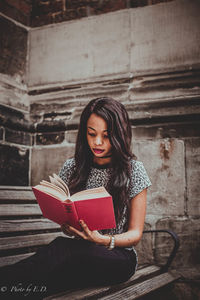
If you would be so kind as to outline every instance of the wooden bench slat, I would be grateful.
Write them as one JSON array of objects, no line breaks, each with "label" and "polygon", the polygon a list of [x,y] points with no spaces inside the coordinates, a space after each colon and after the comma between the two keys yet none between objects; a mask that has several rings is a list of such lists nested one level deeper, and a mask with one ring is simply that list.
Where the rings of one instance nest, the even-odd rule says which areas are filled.
[{"label": "wooden bench slat", "polygon": [[[86,299],[90,297],[97,296],[100,294],[109,292],[113,287],[107,286],[103,286],[105,287],[95,287],[82,289],[78,291],[68,291],[59,293],[55,295],[44,298],[43,300],[52,300],[57,299],[55,300],[74,299]],[[152,275],[157,272],[160,271],[160,267],[153,265],[151,265],[136,271],[136,272],[128,281],[124,283],[126,285],[133,284],[135,280],[141,279],[144,277]]]},{"label": "wooden bench slat", "polygon": [[12,186],[4,185],[0,185],[0,191],[3,190],[26,190],[24,191],[32,190],[32,187],[30,186]]},{"label": "wooden bench slat", "polygon": [[20,248],[35,246],[43,245],[48,243],[58,236],[66,236],[61,232],[54,232],[52,233],[45,233],[32,235],[20,236],[10,237],[0,238],[0,250],[4,250]]},{"label": "wooden bench slat", "polygon": [[42,215],[41,211],[38,205],[39,204],[22,204],[18,203],[17,205],[15,204],[1,204],[0,207],[0,216],[17,216],[34,215]]},{"label": "wooden bench slat", "polygon": [[138,298],[146,295],[151,292],[168,284],[178,279],[180,277],[177,275],[173,275],[168,272],[167,272],[154,277],[137,284],[127,287],[121,290],[106,296],[98,298],[98,299],[105,300],[116,300],[127,299],[125,300],[134,299],[138,299]]},{"label": "wooden bench slat", "polygon": [[36,200],[36,199],[32,190],[4,190],[0,189],[0,200],[25,200],[29,201],[32,200]]},{"label": "wooden bench slat", "polygon": [[0,257],[0,267],[7,266],[5,265],[13,264],[32,255],[36,252],[32,252],[30,253],[22,254],[10,256],[2,257]]},{"label": "wooden bench slat", "polygon": [[43,218],[41,219],[33,219],[7,220],[1,220],[0,223],[0,232],[6,233],[11,232],[18,232],[32,230],[38,230],[57,229],[61,227],[57,224],[47,219]]}]

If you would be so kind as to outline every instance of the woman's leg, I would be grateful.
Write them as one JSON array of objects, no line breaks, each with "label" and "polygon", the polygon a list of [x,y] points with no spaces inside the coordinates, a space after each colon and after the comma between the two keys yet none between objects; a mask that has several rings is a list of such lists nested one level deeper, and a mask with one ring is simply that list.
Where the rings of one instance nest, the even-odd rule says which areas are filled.
[{"label": "woman's leg", "polygon": [[136,253],[122,248],[115,248],[110,251],[106,247],[87,242],[78,239],[77,243],[73,243],[73,248],[71,254],[74,268],[72,273],[74,277],[79,285],[93,285],[116,284],[127,280],[134,274],[137,264],[137,260]]},{"label": "woman's leg", "polygon": [[17,295],[21,297],[21,299],[26,296],[26,289],[31,290],[28,295],[32,294],[39,299],[40,292],[35,291],[42,289],[41,295],[45,296],[56,289],[57,282],[59,286],[59,281],[55,281],[53,285],[51,279],[53,277],[57,278],[57,273],[63,264],[69,264],[70,258],[70,244],[74,242],[74,240],[68,238],[62,237],[58,237],[47,245],[41,248],[33,255],[15,264],[3,267],[0,270],[0,280],[1,286],[6,287],[8,291],[0,290],[1,294],[5,297],[9,293],[8,300],[10,296],[11,297],[16,297]]},{"label": "woman's leg", "polygon": [[[50,292],[55,292],[55,288],[58,290],[66,290],[72,288],[78,288],[92,286],[117,284],[126,281],[134,274],[137,263],[137,258],[135,252],[120,248],[116,248],[110,251],[106,247],[82,240],[75,240],[77,239],[71,241],[66,248],[68,252],[67,259],[49,274],[48,279],[51,287],[54,287],[54,290]],[[66,238],[66,243],[69,241]]]},{"label": "woman's leg", "polygon": [[[113,284],[125,281],[134,273],[136,264],[136,257],[134,252],[118,248],[116,248],[110,251],[103,246],[101,246],[82,240],[71,239],[63,237],[57,237],[54,241],[38,250],[36,254],[11,266],[5,267],[0,269],[0,273],[1,283],[9,285],[8,288],[8,292],[13,287],[21,285],[25,288],[30,287],[29,295],[32,294],[36,297],[43,296],[64,289],[69,289],[73,287],[81,287],[86,285]],[[25,296],[24,293],[20,293],[21,299]],[[17,294],[12,289],[12,296]],[[35,288],[40,291],[36,293]]]}]

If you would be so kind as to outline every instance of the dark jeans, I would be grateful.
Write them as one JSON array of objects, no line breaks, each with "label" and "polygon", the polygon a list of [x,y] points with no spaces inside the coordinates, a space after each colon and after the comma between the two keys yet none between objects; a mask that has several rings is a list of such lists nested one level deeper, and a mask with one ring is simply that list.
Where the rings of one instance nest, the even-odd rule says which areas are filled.
[{"label": "dark jeans", "polygon": [[115,248],[110,251],[105,247],[87,241],[75,239],[70,239],[66,237],[58,237],[49,244],[43,247],[30,257],[12,265],[0,268],[0,275],[1,285],[0,287],[2,299],[12,299],[19,297],[19,299],[41,299],[46,296],[53,293],[64,290],[78,287],[116,284],[128,280],[134,274],[137,261],[135,252],[120,248]]}]

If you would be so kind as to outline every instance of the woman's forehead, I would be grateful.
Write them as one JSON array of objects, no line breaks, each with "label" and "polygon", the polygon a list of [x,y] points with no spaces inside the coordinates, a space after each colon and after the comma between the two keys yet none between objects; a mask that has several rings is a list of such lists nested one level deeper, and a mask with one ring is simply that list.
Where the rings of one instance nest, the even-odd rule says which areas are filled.
[{"label": "woman's forehead", "polygon": [[96,130],[106,131],[107,129],[107,124],[105,120],[101,117],[93,113],[89,118],[87,122],[87,127],[91,129]]}]

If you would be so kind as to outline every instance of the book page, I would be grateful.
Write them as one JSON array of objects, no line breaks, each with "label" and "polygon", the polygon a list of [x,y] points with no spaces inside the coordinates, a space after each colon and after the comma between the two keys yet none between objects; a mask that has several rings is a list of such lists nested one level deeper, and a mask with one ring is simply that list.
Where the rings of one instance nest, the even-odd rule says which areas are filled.
[{"label": "book page", "polygon": [[67,185],[57,174],[53,173],[53,177],[54,181],[53,183],[61,187],[63,187],[61,188],[65,191],[66,195],[70,197],[70,193],[69,189]]},{"label": "book page", "polygon": [[64,186],[53,177],[51,176],[49,176],[50,182],[52,184],[57,187],[59,187],[66,195],[67,193],[67,191]]},{"label": "book page", "polygon": [[99,188],[95,188],[82,191],[76,193],[69,198],[73,201],[84,200],[96,198],[106,197],[110,196],[110,195],[104,187],[97,187]]},{"label": "book page", "polygon": [[67,196],[64,190],[59,187],[56,185],[54,185],[54,184],[44,180],[43,179],[40,183],[41,186],[45,186],[55,190],[58,191],[58,192],[66,197],[67,197]]},{"label": "book page", "polygon": [[65,194],[58,192],[60,191],[50,186],[44,185],[39,184],[41,185],[36,185],[35,188],[36,189],[41,191],[54,197],[59,200],[63,201],[67,200],[67,196]]}]

